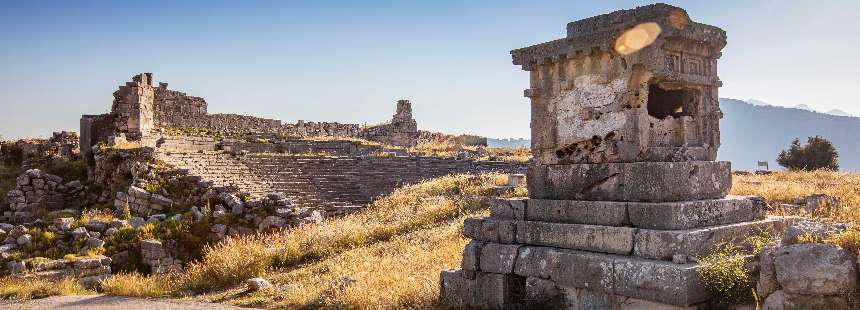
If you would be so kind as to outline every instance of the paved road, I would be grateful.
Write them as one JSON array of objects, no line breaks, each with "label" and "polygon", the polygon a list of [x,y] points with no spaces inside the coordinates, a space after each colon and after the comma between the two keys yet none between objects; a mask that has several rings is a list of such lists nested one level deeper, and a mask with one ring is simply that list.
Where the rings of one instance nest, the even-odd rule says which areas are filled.
[{"label": "paved road", "polygon": [[58,296],[35,300],[20,302],[0,301],[0,309],[56,309],[69,310],[76,309],[99,310],[111,310],[118,309],[122,310],[143,309],[152,310],[169,309],[194,310],[225,310],[248,309],[219,304],[167,299],[147,299],[97,295],[91,295],[89,296]]}]

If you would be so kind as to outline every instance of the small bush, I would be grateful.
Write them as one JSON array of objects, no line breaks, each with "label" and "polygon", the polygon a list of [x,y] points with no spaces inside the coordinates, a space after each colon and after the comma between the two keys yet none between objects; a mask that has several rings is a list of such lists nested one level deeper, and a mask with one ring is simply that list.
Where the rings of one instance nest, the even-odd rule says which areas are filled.
[{"label": "small bush", "polygon": [[851,229],[840,233],[835,234],[831,236],[825,241],[828,243],[836,245],[855,253],[860,254],[860,231]]},{"label": "small bush", "polygon": [[699,260],[701,265],[698,270],[699,276],[704,286],[714,299],[718,306],[723,307],[750,302],[754,300],[753,289],[755,280],[746,266],[746,256],[731,244],[724,243],[716,246],[712,254]]},{"label": "small bush", "polygon": [[799,139],[793,140],[789,149],[781,151],[776,161],[782,166],[792,170],[805,170],[809,171],[819,169],[826,169],[835,171],[839,169],[838,162],[838,154],[832,143],[828,140],[820,136],[808,137],[807,145],[801,145]]}]

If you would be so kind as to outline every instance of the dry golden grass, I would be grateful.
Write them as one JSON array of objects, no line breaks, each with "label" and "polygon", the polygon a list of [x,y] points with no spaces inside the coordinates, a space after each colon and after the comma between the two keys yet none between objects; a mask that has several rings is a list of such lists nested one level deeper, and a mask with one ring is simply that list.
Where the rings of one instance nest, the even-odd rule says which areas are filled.
[{"label": "dry golden grass", "polygon": [[25,279],[5,277],[7,278],[0,278],[0,298],[5,299],[17,299],[22,300],[43,298],[58,295],[84,295],[95,294],[95,292],[87,289],[79,283],[77,279],[69,278],[65,278],[58,281],[53,281],[31,278]]},{"label": "dry golden grass", "polygon": [[[228,300],[230,304],[245,306],[259,306],[269,308],[300,309],[321,308],[350,309],[423,309],[442,308],[438,303],[440,271],[459,267],[462,251],[468,240],[461,235],[463,220],[468,217],[485,216],[486,212],[464,215],[439,226],[418,230],[367,246],[353,249],[327,259],[286,272],[269,275],[268,279],[275,284],[276,289],[246,295],[237,290],[214,296],[215,300]],[[355,280],[352,284],[344,285],[345,279]]]},{"label": "dry golden grass", "polygon": [[529,148],[521,147],[515,148],[487,147],[467,146],[451,143],[421,143],[408,149],[410,154],[421,156],[448,157],[455,157],[461,152],[468,152],[477,155],[479,160],[486,160],[493,159],[499,161],[525,163],[531,160],[531,153]]},{"label": "dry golden grass", "polygon": [[153,298],[167,296],[174,292],[177,286],[177,282],[176,275],[145,276],[138,273],[119,273],[112,276],[101,283],[101,289],[103,293],[110,295],[115,295],[145,298]]},{"label": "dry golden grass", "polygon": [[[770,203],[793,203],[795,198],[815,194],[826,194],[839,198],[840,203],[810,215],[820,220],[835,221],[854,224],[860,224],[860,174],[821,170],[812,172],[794,171],[778,172],[767,175],[752,175],[734,176],[731,194],[736,195],[749,195],[765,197]],[[794,213],[788,210],[778,210],[773,212],[780,215]]]},{"label": "dry golden grass", "polygon": [[[385,251],[386,247],[378,244],[389,242],[418,231],[432,230],[441,226],[462,226],[462,217],[486,210],[488,204],[480,197],[489,195],[496,186],[507,182],[504,174],[485,174],[480,176],[468,175],[453,175],[401,188],[390,195],[377,200],[363,212],[317,224],[300,227],[281,233],[245,236],[228,239],[204,250],[203,259],[189,265],[184,273],[176,276],[176,282],[166,287],[151,288],[164,294],[179,295],[228,288],[249,278],[263,275],[275,270],[290,270],[318,262],[324,264],[325,260],[353,250],[374,247],[380,251]],[[119,295],[131,294],[144,296],[148,294],[133,290],[129,292],[117,287],[124,281],[135,281],[141,277],[124,276],[114,283],[106,282],[106,292]],[[438,251],[462,251],[462,245],[455,247],[438,248]],[[434,260],[433,255],[421,259]],[[439,268],[425,272],[439,272]],[[414,268],[411,272],[422,272]]]}]

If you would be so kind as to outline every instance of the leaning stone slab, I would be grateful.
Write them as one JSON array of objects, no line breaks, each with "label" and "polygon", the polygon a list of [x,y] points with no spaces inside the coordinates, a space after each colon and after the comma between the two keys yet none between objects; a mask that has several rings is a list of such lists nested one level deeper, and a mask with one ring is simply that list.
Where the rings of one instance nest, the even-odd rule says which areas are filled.
[{"label": "leaning stone slab", "polygon": [[658,203],[636,202],[631,202],[627,204],[630,220],[634,227],[651,229],[676,230],[739,223],[764,219],[766,215],[766,208],[765,204],[747,197],[731,196],[721,199],[716,199]]},{"label": "leaning stone slab", "polygon": [[689,162],[646,162],[590,164],[554,164],[548,165],[533,163],[528,168],[528,190],[531,198],[548,199],[661,202],[724,198],[731,188],[731,168],[729,162],[691,161]]},{"label": "leaning stone slab", "polygon": [[703,257],[709,255],[718,242],[731,242],[735,244],[742,245],[747,237],[758,235],[763,231],[773,236],[784,230],[783,218],[771,218],[766,220],[685,230],[654,230],[640,229],[635,235],[634,256],[670,260],[673,256],[678,254],[690,257]]},{"label": "leaning stone slab", "polygon": [[577,224],[570,224],[524,221],[517,221],[516,226],[516,242],[523,244],[546,246],[606,253],[621,254],[631,254],[636,228]]},{"label": "leaning stone slab", "polygon": [[525,204],[525,219],[531,221],[536,221],[562,223],[602,225],[609,226],[626,226],[629,222],[627,212],[627,203],[623,202],[597,201],[567,200],[529,199]]}]

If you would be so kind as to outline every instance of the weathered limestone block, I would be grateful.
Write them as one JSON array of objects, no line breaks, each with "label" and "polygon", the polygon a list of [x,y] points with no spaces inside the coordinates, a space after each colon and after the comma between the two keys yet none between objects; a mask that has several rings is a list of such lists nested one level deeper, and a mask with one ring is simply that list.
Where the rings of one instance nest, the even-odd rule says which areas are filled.
[{"label": "weathered limestone block", "polygon": [[765,220],[753,222],[744,222],[735,224],[685,230],[653,230],[641,229],[636,233],[634,255],[642,257],[671,260],[674,255],[679,254],[691,257],[703,257],[708,255],[716,244],[723,242],[729,242],[739,245],[744,245],[746,237],[758,235],[762,232],[766,232],[770,235],[776,235],[784,229],[783,218],[771,218]]},{"label": "weathered limestone block", "polygon": [[623,226],[629,223],[627,212],[627,204],[623,202],[595,201],[565,200],[530,199],[524,202],[525,208],[525,220],[532,221],[563,223],[600,225],[611,226]]},{"label": "weathered limestone block", "polygon": [[856,257],[846,250],[833,245],[825,244],[798,244],[778,248],[775,253],[775,270],[778,281],[785,293],[794,294],[817,295],[837,295],[857,289],[857,264]]},{"label": "weathered limestone block", "polygon": [[490,242],[501,243],[513,243],[516,239],[515,221],[494,220],[471,218],[464,221],[464,235],[465,235],[472,239]]},{"label": "weathered limestone block", "polygon": [[485,272],[503,274],[509,274],[513,273],[514,265],[518,255],[518,251],[521,245],[511,245],[507,244],[487,243],[481,249],[481,253],[479,261],[480,271]]},{"label": "weathered limestone block", "polygon": [[525,278],[513,275],[486,273],[481,272],[473,279],[467,278],[462,271],[443,271],[440,276],[440,293],[442,301],[451,307],[466,308],[508,309],[513,305],[520,304],[525,296]]},{"label": "weathered limestone block", "polygon": [[490,211],[491,213],[490,218],[504,220],[526,220],[526,205],[530,199],[524,198],[512,198],[508,199],[502,198],[493,198],[490,203],[491,206]]},{"label": "weathered limestone block", "polygon": [[627,203],[627,209],[629,213],[630,221],[636,227],[651,229],[675,230],[738,223],[748,221],[761,220],[766,217],[766,205],[757,201],[746,197],[731,196],[720,199],[700,200],[657,203],[633,202]]},{"label": "weathered limestone block", "polygon": [[537,277],[552,280],[560,286],[570,286],[654,301],[673,305],[690,306],[707,300],[708,296],[698,277],[696,270],[697,266],[692,264],[676,264],[669,262],[650,260],[626,256],[542,247],[523,246],[520,250],[514,271],[518,275],[525,277]]},{"label": "weathered limestone block", "polygon": [[615,294],[650,300],[675,305],[687,306],[706,301],[709,297],[700,280],[695,265],[645,260],[628,257],[624,257],[615,260],[614,268]]},{"label": "weathered limestone block", "polygon": [[618,254],[629,254],[633,249],[635,228],[577,224],[569,224],[523,221],[517,221],[516,226],[516,242],[523,244],[546,246]]},{"label": "weathered limestone block", "polygon": [[530,198],[547,199],[626,201],[659,202],[724,198],[731,188],[731,170],[729,162],[640,162],[633,163],[548,165],[530,164],[528,172],[528,180]]},{"label": "weathered limestone block", "polygon": [[774,263],[776,247],[777,246],[771,245],[763,248],[759,256],[759,278],[756,285],[756,294],[759,296],[767,296],[776,291],[780,288],[777,280]]}]

